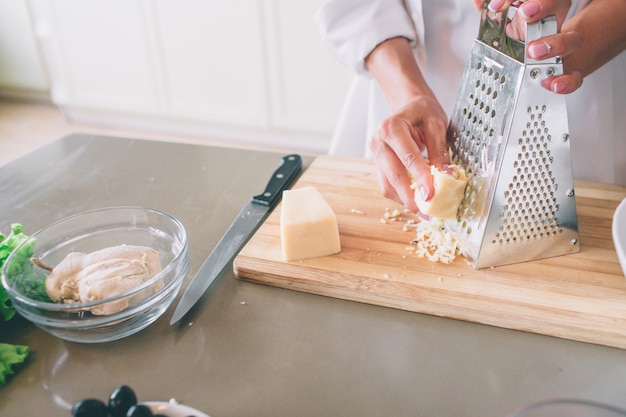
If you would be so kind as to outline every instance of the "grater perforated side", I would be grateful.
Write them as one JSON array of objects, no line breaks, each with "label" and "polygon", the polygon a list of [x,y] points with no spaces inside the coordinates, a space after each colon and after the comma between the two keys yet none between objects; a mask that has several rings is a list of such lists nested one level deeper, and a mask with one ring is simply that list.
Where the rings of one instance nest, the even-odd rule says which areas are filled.
[{"label": "grater perforated side", "polygon": [[[549,91],[540,84],[548,76],[562,74],[562,64],[559,58],[536,62],[525,57],[524,44],[503,36],[506,13],[501,14],[499,22],[491,18],[486,8],[487,0],[483,8],[479,38],[475,40],[466,66],[449,127],[449,138],[456,162],[464,167],[469,176],[469,183],[456,219],[446,224],[460,242],[464,255],[475,269],[556,256],[579,251],[577,220],[565,98]],[[548,18],[527,26],[526,43],[556,32],[556,19]]]}]

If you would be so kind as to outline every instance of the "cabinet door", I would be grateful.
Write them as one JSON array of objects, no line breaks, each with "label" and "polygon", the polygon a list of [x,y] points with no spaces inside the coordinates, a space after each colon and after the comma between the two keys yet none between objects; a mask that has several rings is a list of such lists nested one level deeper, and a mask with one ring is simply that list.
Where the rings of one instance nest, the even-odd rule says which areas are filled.
[{"label": "cabinet door", "polygon": [[48,83],[30,21],[26,0],[0,0],[0,88],[5,88],[14,92],[21,90],[26,92],[44,95],[48,93]]},{"label": "cabinet door", "polygon": [[170,112],[176,116],[247,127],[268,127],[266,82],[267,74],[263,58],[264,51],[261,24],[260,2],[253,0],[224,1],[220,0],[158,0],[156,4],[155,16],[159,34],[161,63],[164,73],[164,81]]},{"label": "cabinet door", "polygon": [[324,0],[105,0],[25,0],[29,3],[50,76],[52,100],[62,106],[76,119],[95,121],[101,118],[139,125],[171,126],[185,131],[204,132],[211,128],[241,130],[237,136],[272,135],[280,133],[291,140],[294,132],[308,134],[313,137],[305,147],[323,150],[332,131],[347,90],[349,75],[324,49],[314,22],[314,14]]},{"label": "cabinet door", "polygon": [[294,1],[290,0],[265,0],[265,13],[270,81],[272,118],[274,126],[281,128],[294,129],[327,134],[332,132],[348,89],[351,75],[333,59],[324,48],[314,21],[314,15],[325,0]]},{"label": "cabinet door", "polygon": [[59,1],[31,0],[30,4],[37,27],[37,33],[43,45],[51,75],[53,100],[61,105],[135,112],[156,112],[159,103],[156,62],[151,49],[152,35],[150,31],[149,13],[143,0],[115,0],[99,1],[69,0]]}]

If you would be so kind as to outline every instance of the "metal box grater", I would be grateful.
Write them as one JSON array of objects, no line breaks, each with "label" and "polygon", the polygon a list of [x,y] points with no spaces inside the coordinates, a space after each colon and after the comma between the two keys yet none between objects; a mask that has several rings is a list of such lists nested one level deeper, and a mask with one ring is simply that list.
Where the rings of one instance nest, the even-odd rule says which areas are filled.
[{"label": "metal box grater", "polygon": [[[470,265],[476,269],[545,258],[579,251],[577,219],[565,97],[551,92],[540,84],[549,75],[562,75],[562,64],[559,57],[538,62],[525,57],[525,43],[504,36],[507,12],[493,16],[487,9],[488,0],[483,7],[478,39],[474,40],[450,123],[448,134],[455,162],[464,167],[470,179],[456,220],[446,222],[446,227],[454,233]],[[552,17],[527,25],[526,43],[557,31],[556,19]]]}]

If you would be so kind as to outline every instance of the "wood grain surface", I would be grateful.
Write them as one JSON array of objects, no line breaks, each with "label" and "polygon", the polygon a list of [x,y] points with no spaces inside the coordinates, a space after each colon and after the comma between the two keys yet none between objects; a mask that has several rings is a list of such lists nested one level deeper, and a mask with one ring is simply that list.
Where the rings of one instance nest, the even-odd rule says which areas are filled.
[{"label": "wood grain surface", "polygon": [[626,197],[626,187],[588,182],[576,181],[576,196],[581,252],[540,260],[477,270],[472,269],[462,256],[450,264],[432,263],[408,250],[415,231],[404,231],[404,221],[414,216],[403,212],[404,220],[393,222],[381,220],[387,210],[403,208],[381,196],[377,185],[373,162],[364,159],[323,156],[316,159],[292,188],[308,185],[316,187],[330,204],[337,216],[341,239],[342,252],[332,256],[292,262],[282,261],[279,221],[280,205],[268,218],[234,260],[235,274],[241,279],[283,288],[377,305],[620,348],[626,348],[626,280],[620,268],[611,235],[612,216],[619,202]]}]

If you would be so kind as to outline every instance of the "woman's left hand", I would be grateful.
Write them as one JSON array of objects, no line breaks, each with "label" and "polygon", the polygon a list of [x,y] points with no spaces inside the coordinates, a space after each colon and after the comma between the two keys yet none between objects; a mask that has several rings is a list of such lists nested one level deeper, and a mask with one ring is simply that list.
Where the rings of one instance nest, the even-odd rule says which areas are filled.
[{"label": "woman's left hand", "polygon": [[[511,0],[491,0],[488,6],[491,11],[496,12],[503,11],[513,3],[517,3],[517,11],[506,28],[507,35],[524,41],[526,25],[551,15],[555,15],[557,19],[557,34],[544,37],[527,44],[527,54],[529,58],[541,60],[559,56],[562,60],[566,60],[582,48],[582,38],[577,32],[559,32],[571,6],[571,0],[524,0],[515,2]],[[561,75],[548,77],[541,82],[544,87],[558,94],[570,94],[582,86],[583,78],[581,72],[573,71]],[[478,9],[482,8],[484,0],[473,0],[475,5]]]}]

